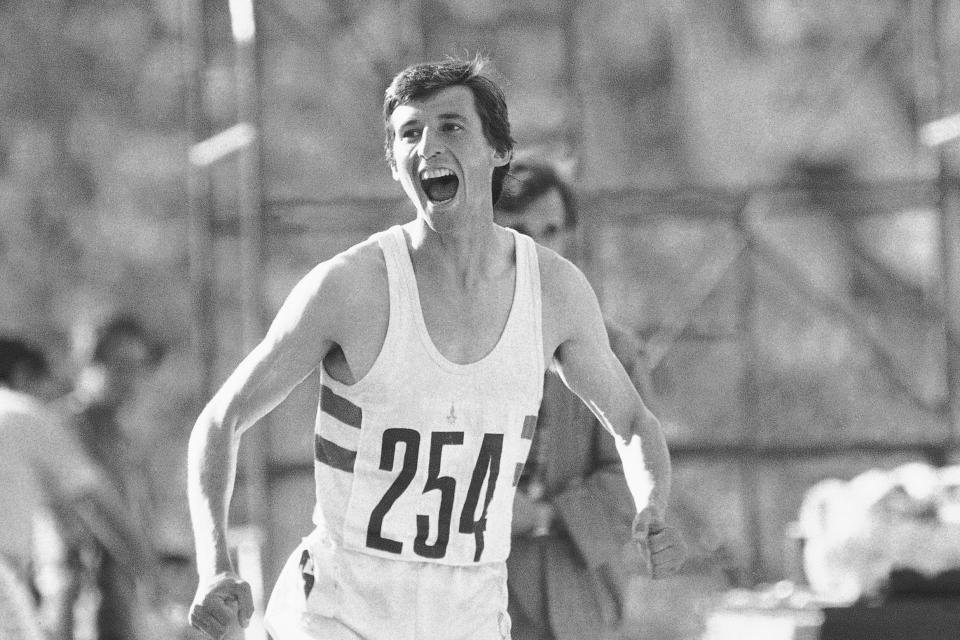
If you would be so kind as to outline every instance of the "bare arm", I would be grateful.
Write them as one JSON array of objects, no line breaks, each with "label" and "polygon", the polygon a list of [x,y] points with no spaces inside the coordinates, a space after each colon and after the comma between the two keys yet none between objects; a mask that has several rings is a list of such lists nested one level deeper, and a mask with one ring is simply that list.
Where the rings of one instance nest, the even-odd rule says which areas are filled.
[{"label": "bare arm", "polygon": [[[199,583],[190,622],[215,638],[237,617],[243,627],[253,610],[248,586],[235,575],[229,556],[226,535],[228,509],[233,492],[241,434],[280,403],[292,389],[317,368],[334,343],[342,299],[338,299],[335,266],[324,262],[297,284],[282,306],[263,340],[243,360],[201,412],[192,430],[188,450],[188,498],[196,546]],[[239,615],[228,610],[235,605],[239,605]]]},{"label": "bare arm", "polygon": [[615,437],[618,451],[624,464],[624,472],[638,512],[649,506],[663,515],[669,498],[671,469],[668,451],[659,420],[646,406],[620,361],[611,349],[607,333],[595,294],[583,274],[568,264],[558,264],[555,270],[553,308],[559,339],[554,356],[557,369],[566,385],[584,402],[605,429]]},{"label": "bare arm", "polygon": [[555,341],[554,360],[563,381],[584,403],[613,437],[623,466],[624,474],[638,514],[634,535],[642,542],[649,543],[655,576],[669,574],[678,567],[682,556],[682,544],[676,531],[666,525],[664,520],[671,488],[671,463],[665,438],[659,420],[646,406],[627,373],[611,348],[596,295],[583,274],[569,262],[554,259],[548,261],[544,281],[544,309],[545,339]]},{"label": "bare arm", "polygon": [[[571,483],[551,498],[556,514],[589,567],[623,562],[622,545],[631,535],[633,521],[637,513],[631,493],[626,483],[622,464],[615,441],[596,420],[592,413],[582,404],[572,412],[571,425],[585,431],[592,461],[580,481]],[[634,371],[640,343],[637,339],[607,322],[607,332],[614,352],[635,383]]]}]

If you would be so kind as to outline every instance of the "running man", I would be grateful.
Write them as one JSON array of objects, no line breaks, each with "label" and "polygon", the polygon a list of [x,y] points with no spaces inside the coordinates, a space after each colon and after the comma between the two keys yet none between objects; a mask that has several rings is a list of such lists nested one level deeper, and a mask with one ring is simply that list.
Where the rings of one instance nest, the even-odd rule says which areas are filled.
[{"label": "running man", "polygon": [[415,220],[380,233],[314,268],[294,287],[262,341],[240,364],[200,414],[191,436],[188,465],[190,506],[196,540],[199,583],[190,618],[193,625],[218,639],[233,625],[246,626],[253,612],[249,585],[234,573],[228,554],[226,515],[233,488],[240,435],[273,408],[316,368],[322,372],[316,435],[316,528],[291,556],[276,585],[266,612],[266,626],[277,640],[296,638],[334,640],[494,639],[510,637],[505,562],[509,549],[513,494],[529,450],[547,364],[553,361],[565,382],[596,415],[616,440],[638,513],[634,535],[649,549],[654,577],[670,575],[682,561],[683,547],[676,530],[662,522],[670,490],[670,460],[659,422],[646,407],[610,347],[596,297],[583,274],[568,261],[519,234],[494,224],[492,211],[509,168],[513,145],[504,97],[479,58],[414,65],[399,73],[386,91],[383,110],[388,166],[417,210]]}]

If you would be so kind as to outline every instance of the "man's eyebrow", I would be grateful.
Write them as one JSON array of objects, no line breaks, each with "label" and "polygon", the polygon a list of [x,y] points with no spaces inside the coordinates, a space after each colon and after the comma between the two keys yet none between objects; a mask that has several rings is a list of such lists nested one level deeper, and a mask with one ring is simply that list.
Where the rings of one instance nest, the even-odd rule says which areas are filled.
[{"label": "man's eyebrow", "polygon": [[397,129],[399,129],[410,126],[420,124],[421,121],[419,117],[413,116],[401,121],[396,124]]},{"label": "man's eyebrow", "polygon": [[[407,119],[400,121],[396,126],[398,131],[407,127],[420,125],[423,123],[423,119],[418,115],[413,115]],[[437,115],[438,120],[454,120],[462,122],[466,122],[468,118],[462,114],[457,112],[445,112]]]}]

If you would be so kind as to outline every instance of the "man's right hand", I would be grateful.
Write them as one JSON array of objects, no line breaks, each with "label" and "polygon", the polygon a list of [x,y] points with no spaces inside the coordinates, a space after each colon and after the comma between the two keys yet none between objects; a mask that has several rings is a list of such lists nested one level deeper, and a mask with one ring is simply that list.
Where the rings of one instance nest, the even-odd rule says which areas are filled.
[{"label": "man's right hand", "polygon": [[199,586],[190,610],[189,621],[191,625],[216,640],[228,638],[230,633],[247,627],[254,610],[250,585],[232,572],[225,572],[218,575],[208,583]]}]

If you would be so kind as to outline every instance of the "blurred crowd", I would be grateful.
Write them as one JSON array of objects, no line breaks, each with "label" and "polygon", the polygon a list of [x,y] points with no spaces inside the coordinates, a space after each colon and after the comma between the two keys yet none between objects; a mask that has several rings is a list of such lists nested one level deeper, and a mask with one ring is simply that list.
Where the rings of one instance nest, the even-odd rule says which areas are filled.
[{"label": "blurred crowd", "polygon": [[86,640],[124,640],[186,637],[184,594],[192,578],[188,556],[162,552],[156,536],[153,491],[145,470],[146,451],[139,451],[124,412],[164,356],[164,346],[155,341],[141,322],[132,316],[118,315],[77,334],[73,352],[77,361],[68,380],[60,380],[45,348],[16,336],[0,337],[0,482],[6,489],[0,493],[0,637],[16,639]]}]

